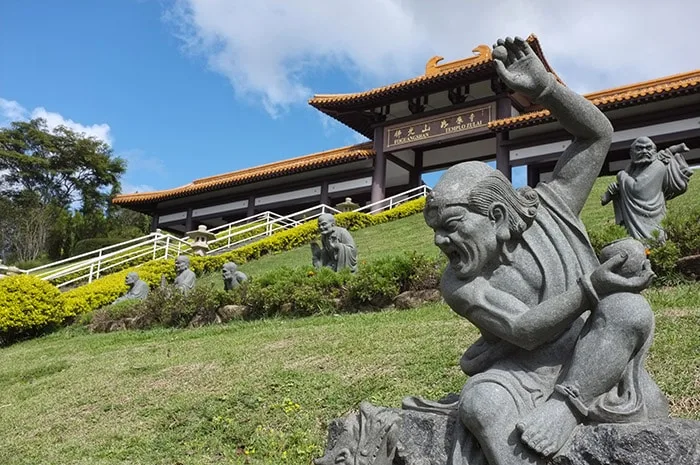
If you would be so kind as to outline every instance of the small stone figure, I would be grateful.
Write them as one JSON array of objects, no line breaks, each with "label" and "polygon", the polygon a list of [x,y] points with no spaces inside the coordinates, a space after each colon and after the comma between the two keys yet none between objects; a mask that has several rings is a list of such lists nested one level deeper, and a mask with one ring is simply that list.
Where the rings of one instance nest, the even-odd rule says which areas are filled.
[{"label": "small stone figure", "polygon": [[312,252],[312,263],[317,268],[324,266],[339,271],[344,268],[349,268],[352,273],[357,272],[357,251],[355,243],[349,232],[344,228],[335,226],[335,218],[330,214],[321,214],[318,219],[318,225],[321,236],[321,247],[315,242],[311,242]]},{"label": "small stone figure", "polygon": [[237,265],[232,262],[228,262],[223,265],[222,271],[222,275],[224,283],[224,289],[228,291],[238,287],[247,280],[247,276],[243,273],[237,270]]},{"label": "small stone figure", "polygon": [[640,137],[633,142],[630,150],[631,162],[625,170],[618,172],[616,182],[611,183],[601,199],[602,206],[613,201],[616,223],[625,227],[631,237],[638,239],[649,239],[653,237],[653,232],[658,230],[660,242],[665,242],[666,236],[660,224],[666,214],[666,201],[684,193],[687,189],[689,178],[693,174],[682,154],[690,150],[686,144],[675,145],[663,150],[657,151],[656,146],[649,137]]},{"label": "small stone figure", "polygon": [[174,281],[174,286],[186,293],[195,287],[196,275],[190,268],[190,257],[183,255],[181,255],[176,258],[175,265],[176,277]]},{"label": "small stone figure", "polygon": [[128,292],[114,301],[113,303],[118,303],[130,299],[137,299],[142,300],[146,298],[149,292],[149,285],[145,281],[141,280],[136,272],[131,272],[126,275],[125,282],[129,288]]}]

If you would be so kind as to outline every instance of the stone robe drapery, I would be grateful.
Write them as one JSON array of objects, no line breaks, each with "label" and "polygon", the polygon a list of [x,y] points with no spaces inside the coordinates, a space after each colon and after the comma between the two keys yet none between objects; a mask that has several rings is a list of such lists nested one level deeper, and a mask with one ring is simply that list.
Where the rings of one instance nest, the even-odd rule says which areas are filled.
[{"label": "stone robe drapery", "polygon": [[[320,262],[317,265],[329,267],[335,271],[339,271],[344,268],[349,268],[352,273],[357,272],[357,250],[354,240],[350,234],[345,228],[337,227],[333,227],[332,231],[327,234],[322,235],[321,240]],[[337,239],[339,246],[337,251],[331,247],[330,238],[333,234]]]},{"label": "stone robe drapery", "polygon": [[[527,312],[532,307],[579,285],[579,278],[592,272],[599,264],[584,228],[579,219],[546,183],[541,183],[536,187],[541,203],[533,225],[524,233],[516,248],[505,255],[503,265],[488,279],[478,277],[469,282],[444,278],[443,295],[448,304],[458,313],[468,319],[470,312],[477,308],[496,314],[502,313]],[[465,352],[459,365],[470,377],[466,384],[489,383],[497,384],[510,393],[518,410],[519,418],[512,419],[513,428],[518,421],[549,398],[571,358],[579,334],[584,330],[590,312],[586,311],[569,328],[554,336],[546,343],[532,350],[522,349],[483,331],[480,339]],[[618,385],[586,406],[589,412],[588,418],[593,421],[607,422],[638,421],[666,413],[655,407],[648,409],[647,397],[655,405],[657,388],[642,366],[652,338],[651,334],[645,345],[630,362]],[[457,428],[450,465],[483,465],[487,462],[475,439],[466,428]],[[457,415],[457,403],[442,404],[417,398],[406,398],[404,408]],[[519,291],[509,292],[517,281],[528,282],[535,288],[535,292]]]},{"label": "stone robe drapery", "polygon": [[624,226],[632,237],[639,239],[653,238],[653,231],[658,231],[661,241],[665,240],[665,234],[661,227],[661,222],[666,214],[666,207],[665,202],[685,192],[687,188],[691,173],[683,156],[666,151],[659,151],[655,160],[647,165],[630,165],[627,171],[619,171],[618,176],[618,181],[619,194],[613,198],[615,217],[616,223]]},{"label": "stone robe drapery", "polygon": [[125,295],[120,297],[116,299],[114,303],[120,302],[129,299],[140,299],[142,300],[146,298],[149,292],[149,287],[147,283],[142,280],[137,280],[134,285]]},{"label": "stone robe drapery", "polygon": [[178,275],[177,275],[174,281],[174,286],[177,288],[187,292],[193,288],[194,288],[196,280],[196,275],[191,269],[187,269]]}]

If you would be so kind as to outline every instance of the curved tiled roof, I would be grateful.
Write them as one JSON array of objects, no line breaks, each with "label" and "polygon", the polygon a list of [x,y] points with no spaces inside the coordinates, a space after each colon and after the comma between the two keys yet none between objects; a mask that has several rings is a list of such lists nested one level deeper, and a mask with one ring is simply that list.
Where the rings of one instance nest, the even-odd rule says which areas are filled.
[{"label": "curved tiled roof", "polygon": [[364,143],[330,150],[281,161],[219,175],[198,179],[187,185],[173,189],[140,193],[118,195],[111,201],[115,204],[122,205],[147,204],[194,194],[233,186],[311,170],[364,159],[375,156],[375,152],[370,141]]},{"label": "curved tiled roof", "polygon": [[[443,58],[437,56],[430,59],[426,65],[426,73],[420,76],[385,86],[357,93],[335,94],[318,94],[309,100],[309,104],[322,111],[327,110],[344,109],[361,105],[382,105],[387,99],[398,98],[407,94],[445,82],[460,79],[467,75],[474,74],[480,71],[493,71],[493,61],[490,47],[486,45],[480,45],[473,50],[477,55],[469,58],[442,64],[438,64]],[[526,40],[540,58],[547,69],[554,73],[543,54],[539,41],[535,35],[531,34]]]},{"label": "curved tiled roof", "polygon": [[[700,69],[688,72],[623,86],[583,95],[598,107],[604,110],[630,105],[644,101],[666,98],[680,94],[700,91]],[[514,129],[552,121],[556,120],[547,109],[537,111],[516,116],[493,121],[489,123],[489,129],[497,132],[509,129]]]}]

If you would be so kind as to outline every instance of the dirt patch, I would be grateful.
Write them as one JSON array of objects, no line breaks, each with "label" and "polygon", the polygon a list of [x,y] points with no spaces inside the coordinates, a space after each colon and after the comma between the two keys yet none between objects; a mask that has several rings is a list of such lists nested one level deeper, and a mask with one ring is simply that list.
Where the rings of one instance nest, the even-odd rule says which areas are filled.
[{"label": "dirt patch", "polygon": [[682,308],[666,308],[661,311],[661,315],[668,317],[687,317],[696,316],[699,314],[697,308],[686,308],[680,307]]}]

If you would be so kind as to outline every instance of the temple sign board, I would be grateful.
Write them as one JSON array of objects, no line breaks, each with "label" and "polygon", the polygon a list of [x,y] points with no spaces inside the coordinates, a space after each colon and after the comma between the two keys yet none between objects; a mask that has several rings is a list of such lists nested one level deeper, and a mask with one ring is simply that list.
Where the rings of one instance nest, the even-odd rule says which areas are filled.
[{"label": "temple sign board", "polygon": [[467,135],[471,135],[489,132],[488,123],[496,118],[496,102],[471,107],[385,127],[384,142],[384,151],[389,152],[411,148],[425,144],[439,142]]}]

